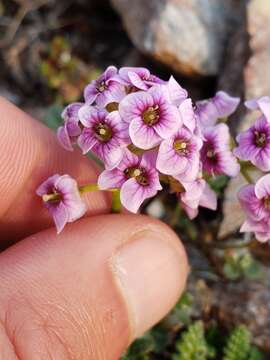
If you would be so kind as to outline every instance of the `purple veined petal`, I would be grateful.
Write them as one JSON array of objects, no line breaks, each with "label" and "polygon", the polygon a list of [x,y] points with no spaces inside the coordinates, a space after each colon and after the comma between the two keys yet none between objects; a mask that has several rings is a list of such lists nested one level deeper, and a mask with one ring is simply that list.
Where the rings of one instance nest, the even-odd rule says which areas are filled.
[{"label": "purple veined petal", "polygon": [[265,116],[268,122],[270,121],[270,97],[268,96],[264,96],[264,97],[252,99],[245,102],[245,106],[251,110],[260,109]]},{"label": "purple veined petal", "polygon": [[130,178],[123,184],[121,189],[120,192],[120,200],[123,206],[128,210],[133,213],[137,213],[138,210],[141,205],[145,199],[144,193],[144,189],[134,178]]},{"label": "purple veined petal", "polygon": [[263,221],[255,221],[249,218],[247,218],[242,225],[240,229],[240,232],[258,232],[265,233],[270,231],[269,226]]},{"label": "purple veined petal", "polygon": [[240,170],[240,166],[232,152],[228,150],[223,150],[225,151],[220,151],[218,155],[219,159],[219,165],[218,165],[222,173],[228,176],[233,177],[237,176],[239,174]]},{"label": "purple veined petal", "polygon": [[178,109],[173,105],[167,104],[163,104],[161,114],[159,120],[153,127],[157,133],[162,139],[166,139],[172,136],[181,127],[182,123]]},{"label": "purple veined petal", "polygon": [[270,197],[270,174],[267,174],[259,179],[256,183],[255,186],[254,191],[257,198],[262,199],[265,197]]},{"label": "purple veined petal", "polygon": [[54,185],[55,189],[65,195],[65,194],[69,194],[74,195],[74,190],[75,192],[75,196],[80,198],[80,196],[78,190],[77,182],[67,174],[64,174],[64,175],[57,177],[54,180]]},{"label": "purple veined petal", "polygon": [[248,161],[249,160],[256,156],[260,149],[254,145],[254,135],[252,130],[248,128],[248,130],[240,134],[236,137],[237,143],[238,141],[238,146],[233,150],[233,154],[242,160]]},{"label": "purple veined petal", "polygon": [[[89,128],[93,126],[97,120],[98,116],[98,110],[94,107],[86,104],[80,108],[78,114],[79,119],[80,121],[84,126]],[[105,114],[104,116],[106,116]]]},{"label": "purple veined petal", "polygon": [[97,106],[101,108],[105,107],[108,103],[115,102],[119,103],[126,95],[125,89],[123,85],[118,83],[119,82],[111,81],[109,85],[107,90],[105,90],[97,96],[96,101]]},{"label": "purple veined petal", "polygon": [[190,98],[183,100],[178,109],[180,109],[179,110],[182,122],[191,132],[194,132],[196,124],[194,111],[193,109],[192,102]]},{"label": "purple veined petal", "polygon": [[138,166],[140,162],[140,158],[134,154],[126,148],[124,148],[123,151],[123,157],[121,162],[119,163],[118,167],[123,173],[127,168],[131,167]]},{"label": "purple veined petal", "polygon": [[127,145],[131,143],[131,141],[129,135],[129,124],[123,121],[118,111],[114,111],[110,113],[109,113],[106,118],[106,122],[110,125],[113,130],[114,136],[114,138],[118,138],[119,144],[123,145]]},{"label": "purple veined petal", "polygon": [[212,100],[217,109],[219,118],[221,118],[229,116],[235,111],[239,104],[240,100],[240,98],[231,96],[225,92],[223,91],[218,91]]},{"label": "purple veined petal", "polygon": [[210,138],[214,139],[216,147],[221,150],[227,150],[229,149],[230,141],[230,134],[228,125],[224,124],[223,122],[212,127],[207,128],[204,132],[204,136],[206,136],[206,132]]},{"label": "purple veined petal", "polygon": [[182,203],[182,207],[186,213],[189,219],[192,220],[197,217],[198,213],[198,208],[192,208],[187,205],[183,202]]},{"label": "purple veined petal", "polygon": [[268,149],[262,149],[255,154],[254,154],[252,158],[251,157],[251,162],[257,167],[261,170],[266,172],[270,170],[270,150]]},{"label": "purple veined petal", "polygon": [[116,75],[118,71],[116,67],[111,65],[112,66],[108,66],[104,72],[104,79],[106,80],[110,80],[110,78]]},{"label": "purple veined petal", "polygon": [[148,186],[143,186],[139,184],[138,183],[134,178],[131,178],[125,182],[122,187],[120,191],[120,198],[121,202],[125,208],[131,212],[136,213],[143,202],[143,201],[156,195],[156,194],[158,190],[151,184]]},{"label": "purple veined petal", "polygon": [[184,171],[178,174],[174,174],[173,177],[177,179],[180,182],[190,182],[195,181],[199,174],[200,169],[200,165],[199,156],[198,157],[194,157],[192,161],[188,161],[187,164],[187,165]]},{"label": "purple veined petal", "polygon": [[97,81],[93,81],[85,87],[84,92],[84,97],[85,101],[88,105],[92,105],[95,101],[99,93],[96,87],[97,85]]},{"label": "purple veined petal", "polygon": [[166,86],[162,84],[156,84],[150,88],[147,93],[151,95],[153,99],[153,103],[161,105],[161,104],[166,103],[171,104],[171,102],[169,92],[167,86]]},{"label": "purple veined petal", "polygon": [[132,141],[135,146],[141,149],[147,150],[152,148],[156,146],[160,143],[161,139],[159,135],[156,132],[154,128],[145,124],[141,119],[142,118],[134,118],[130,124],[129,129],[129,134]]},{"label": "purple veined petal", "polygon": [[137,88],[141,90],[147,90],[148,88],[148,87],[138,74],[135,72],[129,71],[128,74],[128,76],[132,85],[133,85]]},{"label": "purple veined petal", "polygon": [[[136,86],[136,85],[132,83],[132,79],[129,77],[129,73],[135,73],[141,80],[146,79],[147,79],[150,77],[150,73],[148,69],[139,67],[121,67],[119,71],[119,76],[122,80],[125,85],[132,85],[132,84]],[[142,89],[144,89],[143,87]]]},{"label": "purple veined petal", "polygon": [[79,120],[78,122],[74,122],[69,120],[65,122],[64,125],[66,128],[68,134],[70,138],[74,138],[80,135],[81,133],[81,129],[79,124]]},{"label": "purple veined petal", "polygon": [[162,173],[169,175],[173,175],[181,173],[186,169],[188,161],[186,157],[178,155],[173,148],[174,138],[169,138],[171,139],[164,140],[161,142],[158,153],[156,165],[158,170]]},{"label": "purple veined petal", "polygon": [[207,100],[197,101],[196,104],[195,115],[197,116],[198,122],[201,127],[206,128],[210,126],[214,126],[216,123],[218,119],[218,114],[216,106],[214,105],[212,101]]},{"label": "purple veined petal", "polygon": [[171,101],[174,105],[178,106],[187,98],[188,94],[186,90],[180,86],[173,76],[172,75],[167,83],[167,86],[169,93]]},{"label": "purple veined petal", "polygon": [[100,144],[101,145],[97,145],[100,149],[101,151],[98,151],[100,155],[102,151],[102,156],[100,156],[104,163],[106,169],[110,170],[118,166],[122,159],[124,154],[123,150],[118,144],[117,148],[116,146],[112,146],[109,144],[105,144],[105,146],[103,146]]},{"label": "purple veined petal", "polygon": [[157,156],[157,152],[156,150],[153,150],[145,152],[142,156],[140,165],[148,169],[155,169],[156,167]]},{"label": "purple veined petal", "polygon": [[58,234],[62,231],[64,227],[67,223],[69,219],[68,209],[66,207],[61,201],[58,205],[53,205],[46,203],[49,211],[52,216],[57,230],[57,234]]},{"label": "purple veined petal", "polygon": [[67,130],[65,126],[60,126],[57,130],[57,137],[59,142],[63,148],[69,151],[73,151],[73,147],[69,136]]},{"label": "purple veined petal", "polygon": [[181,194],[182,201],[184,199],[185,202],[194,201],[198,204],[190,207],[198,207],[200,198],[206,185],[206,183],[204,179],[197,179],[197,180],[190,182],[182,182],[182,185],[186,191]]},{"label": "purple veined petal", "polygon": [[162,187],[160,183],[159,176],[159,175],[155,168],[151,168],[149,169],[148,170],[148,176],[150,184],[151,185],[147,187],[147,192],[149,196],[147,197],[151,197],[154,196],[157,192],[158,191],[162,190]]},{"label": "purple veined petal", "polygon": [[121,188],[121,187],[126,180],[123,171],[122,171],[118,169],[115,169],[111,170],[105,170],[99,175],[98,180],[98,185],[100,190],[112,189],[117,188]]},{"label": "purple veined petal", "polygon": [[68,175],[62,175],[55,183],[55,188],[61,193],[63,198],[62,202],[68,210],[68,222],[72,222],[82,217],[85,213],[87,209],[86,205],[82,199],[80,195],[78,187],[77,182]]},{"label": "purple veined petal", "polygon": [[78,112],[80,108],[84,105],[84,103],[76,102],[77,103],[68,104],[70,105],[66,106],[62,112],[61,116],[65,121],[70,120],[71,120],[74,122],[78,122]]},{"label": "purple veined petal", "polygon": [[59,177],[60,179],[60,175],[59,174],[55,174],[47,179],[37,188],[36,193],[39,197],[40,196],[50,193],[51,189],[54,188],[54,185],[56,181],[57,181]]},{"label": "purple veined petal", "polygon": [[77,141],[78,145],[81,149],[83,153],[84,154],[85,154],[93,148],[98,142],[98,141],[95,136],[93,130],[90,128],[84,128],[81,135],[79,136]]},{"label": "purple veined petal", "polygon": [[256,197],[255,193],[255,189],[254,185],[246,185],[240,189],[238,193],[238,198],[241,205],[241,206],[249,218],[256,221],[260,221],[261,220],[267,215],[263,206],[262,202]]},{"label": "purple veined petal", "polygon": [[200,200],[199,205],[203,207],[207,208],[211,210],[216,210],[217,208],[217,195],[210,187],[207,183],[206,184],[201,197]]},{"label": "purple veined petal", "polygon": [[119,104],[119,111],[120,115],[123,120],[124,121],[130,123],[133,119],[137,118],[142,115],[143,111],[149,107],[153,105],[153,100],[152,96],[148,93],[142,91],[138,91],[140,92],[133,93],[126,96]]}]

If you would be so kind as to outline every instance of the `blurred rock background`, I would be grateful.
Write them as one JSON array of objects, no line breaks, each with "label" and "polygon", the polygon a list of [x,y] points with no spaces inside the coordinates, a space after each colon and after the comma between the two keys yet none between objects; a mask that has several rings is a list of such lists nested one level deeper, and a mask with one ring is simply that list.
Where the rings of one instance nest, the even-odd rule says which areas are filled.
[{"label": "blurred rock background", "polygon": [[[61,0],[0,0],[0,93],[54,129],[59,125],[61,111],[66,103],[80,99],[83,87],[109,65],[147,66],[165,80],[172,73],[189,92],[194,101],[212,96],[219,88],[244,99],[270,94],[270,1],[266,0]],[[183,298],[169,316],[130,350],[125,359],[222,359],[222,350],[232,329],[240,324],[245,324],[252,335],[252,343],[259,347],[265,355],[253,349],[254,355],[234,359],[270,359],[270,251],[268,245],[261,246],[248,237],[243,238],[237,231],[241,223],[243,216],[236,199],[237,191],[244,181],[241,177],[230,181],[221,177],[214,180],[212,185],[220,194],[219,212],[215,213],[205,210],[193,223],[186,219],[171,195],[161,194],[153,201],[145,205],[144,212],[164,220],[180,234],[188,250],[192,270],[187,290]],[[215,351],[206,351],[202,357],[180,357],[176,349],[182,335],[198,319],[203,321],[204,335]],[[241,106],[237,112],[229,121],[233,134],[248,127],[252,120]],[[216,341],[222,337],[221,343]]]}]

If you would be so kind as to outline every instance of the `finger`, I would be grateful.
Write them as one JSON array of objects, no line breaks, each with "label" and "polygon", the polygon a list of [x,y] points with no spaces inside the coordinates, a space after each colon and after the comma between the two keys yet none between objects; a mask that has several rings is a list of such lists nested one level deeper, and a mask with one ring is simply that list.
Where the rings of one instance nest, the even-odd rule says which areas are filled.
[{"label": "finger", "polygon": [[[68,173],[82,184],[89,182],[96,182],[98,170],[94,163],[77,152],[67,152],[59,146],[55,134],[43,125],[35,120],[4,99],[0,98],[1,125],[0,130],[0,191],[1,195],[0,210],[0,231],[2,240],[8,235],[10,241],[30,234],[52,225],[52,220],[35,192],[40,183],[50,176],[55,173],[63,174]],[[85,197],[89,208],[88,214],[100,214],[108,211],[108,202],[104,192],[95,192]]]},{"label": "finger", "polygon": [[[16,349],[17,356],[21,359],[59,359],[102,360],[119,359],[120,355],[132,339],[141,334],[163,317],[175,303],[183,290],[188,270],[186,255],[178,238],[167,226],[147,217],[130,215],[101,215],[101,216],[83,219],[69,226],[56,238],[54,229],[46,230],[14,245],[0,255],[0,323],[4,328],[0,334],[0,343],[10,342],[10,349]],[[0,355],[3,348],[7,349],[7,346],[0,346]]]}]

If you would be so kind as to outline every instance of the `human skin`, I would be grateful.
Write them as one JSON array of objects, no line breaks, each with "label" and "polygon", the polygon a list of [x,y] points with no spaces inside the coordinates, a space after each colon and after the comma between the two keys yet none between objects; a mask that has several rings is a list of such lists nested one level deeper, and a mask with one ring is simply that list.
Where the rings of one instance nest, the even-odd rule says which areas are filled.
[{"label": "human skin", "polygon": [[54,173],[69,174],[81,183],[96,182],[98,171],[96,166],[76,151],[71,153],[64,150],[58,145],[55,134],[4,99],[0,98],[1,123],[0,128],[0,244],[2,251],[0,255],[0,360],[74,359],[83,360],[105,360],[118,359],[131,341],[160,320],[175,304],[184,288],[188,271],[186,254],[177,236],[166,225],[149,217],[127,214],[109,215],[110,200],[105,192],[94,192],[84,196],[89,208],[85,218],[67,226],[61,234],[57,235],[51,219],[35,192],[39,184]]}]

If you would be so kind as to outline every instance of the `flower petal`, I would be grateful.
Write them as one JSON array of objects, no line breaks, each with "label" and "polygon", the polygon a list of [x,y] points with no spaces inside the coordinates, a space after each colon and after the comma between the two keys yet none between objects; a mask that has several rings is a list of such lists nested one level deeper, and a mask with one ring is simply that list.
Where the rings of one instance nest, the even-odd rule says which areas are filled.
[{"label": "flower petal", "polygon": [[118,169],[115,169],[111,170],[105,170],[99,175],[98,180],[98,185],[101,190],[112,189],[117,188],[121,188],[121,187],[126,180],[123,171],[122,171]]},{"label": "flower petal", "polygon": [[140,117],[145,109],[153,105],[153,100],[151,95],[145,92],[141,91],[138,92],[134,93],[133,93],[126,96],[119,104],[119,112],[123,121],[125,121],[129,123],[135,118],[136,118]]},{"label": "flower petal", "polygon": [[134,145],[141,149],[146,149],[144,150],[150,149],[156,146],[160,143],[161,139],[159,135],[156,132],[153,127],[146,125],[140,118],[136,118],[130,123],[129,130],[129,134],[132,141]]}]

